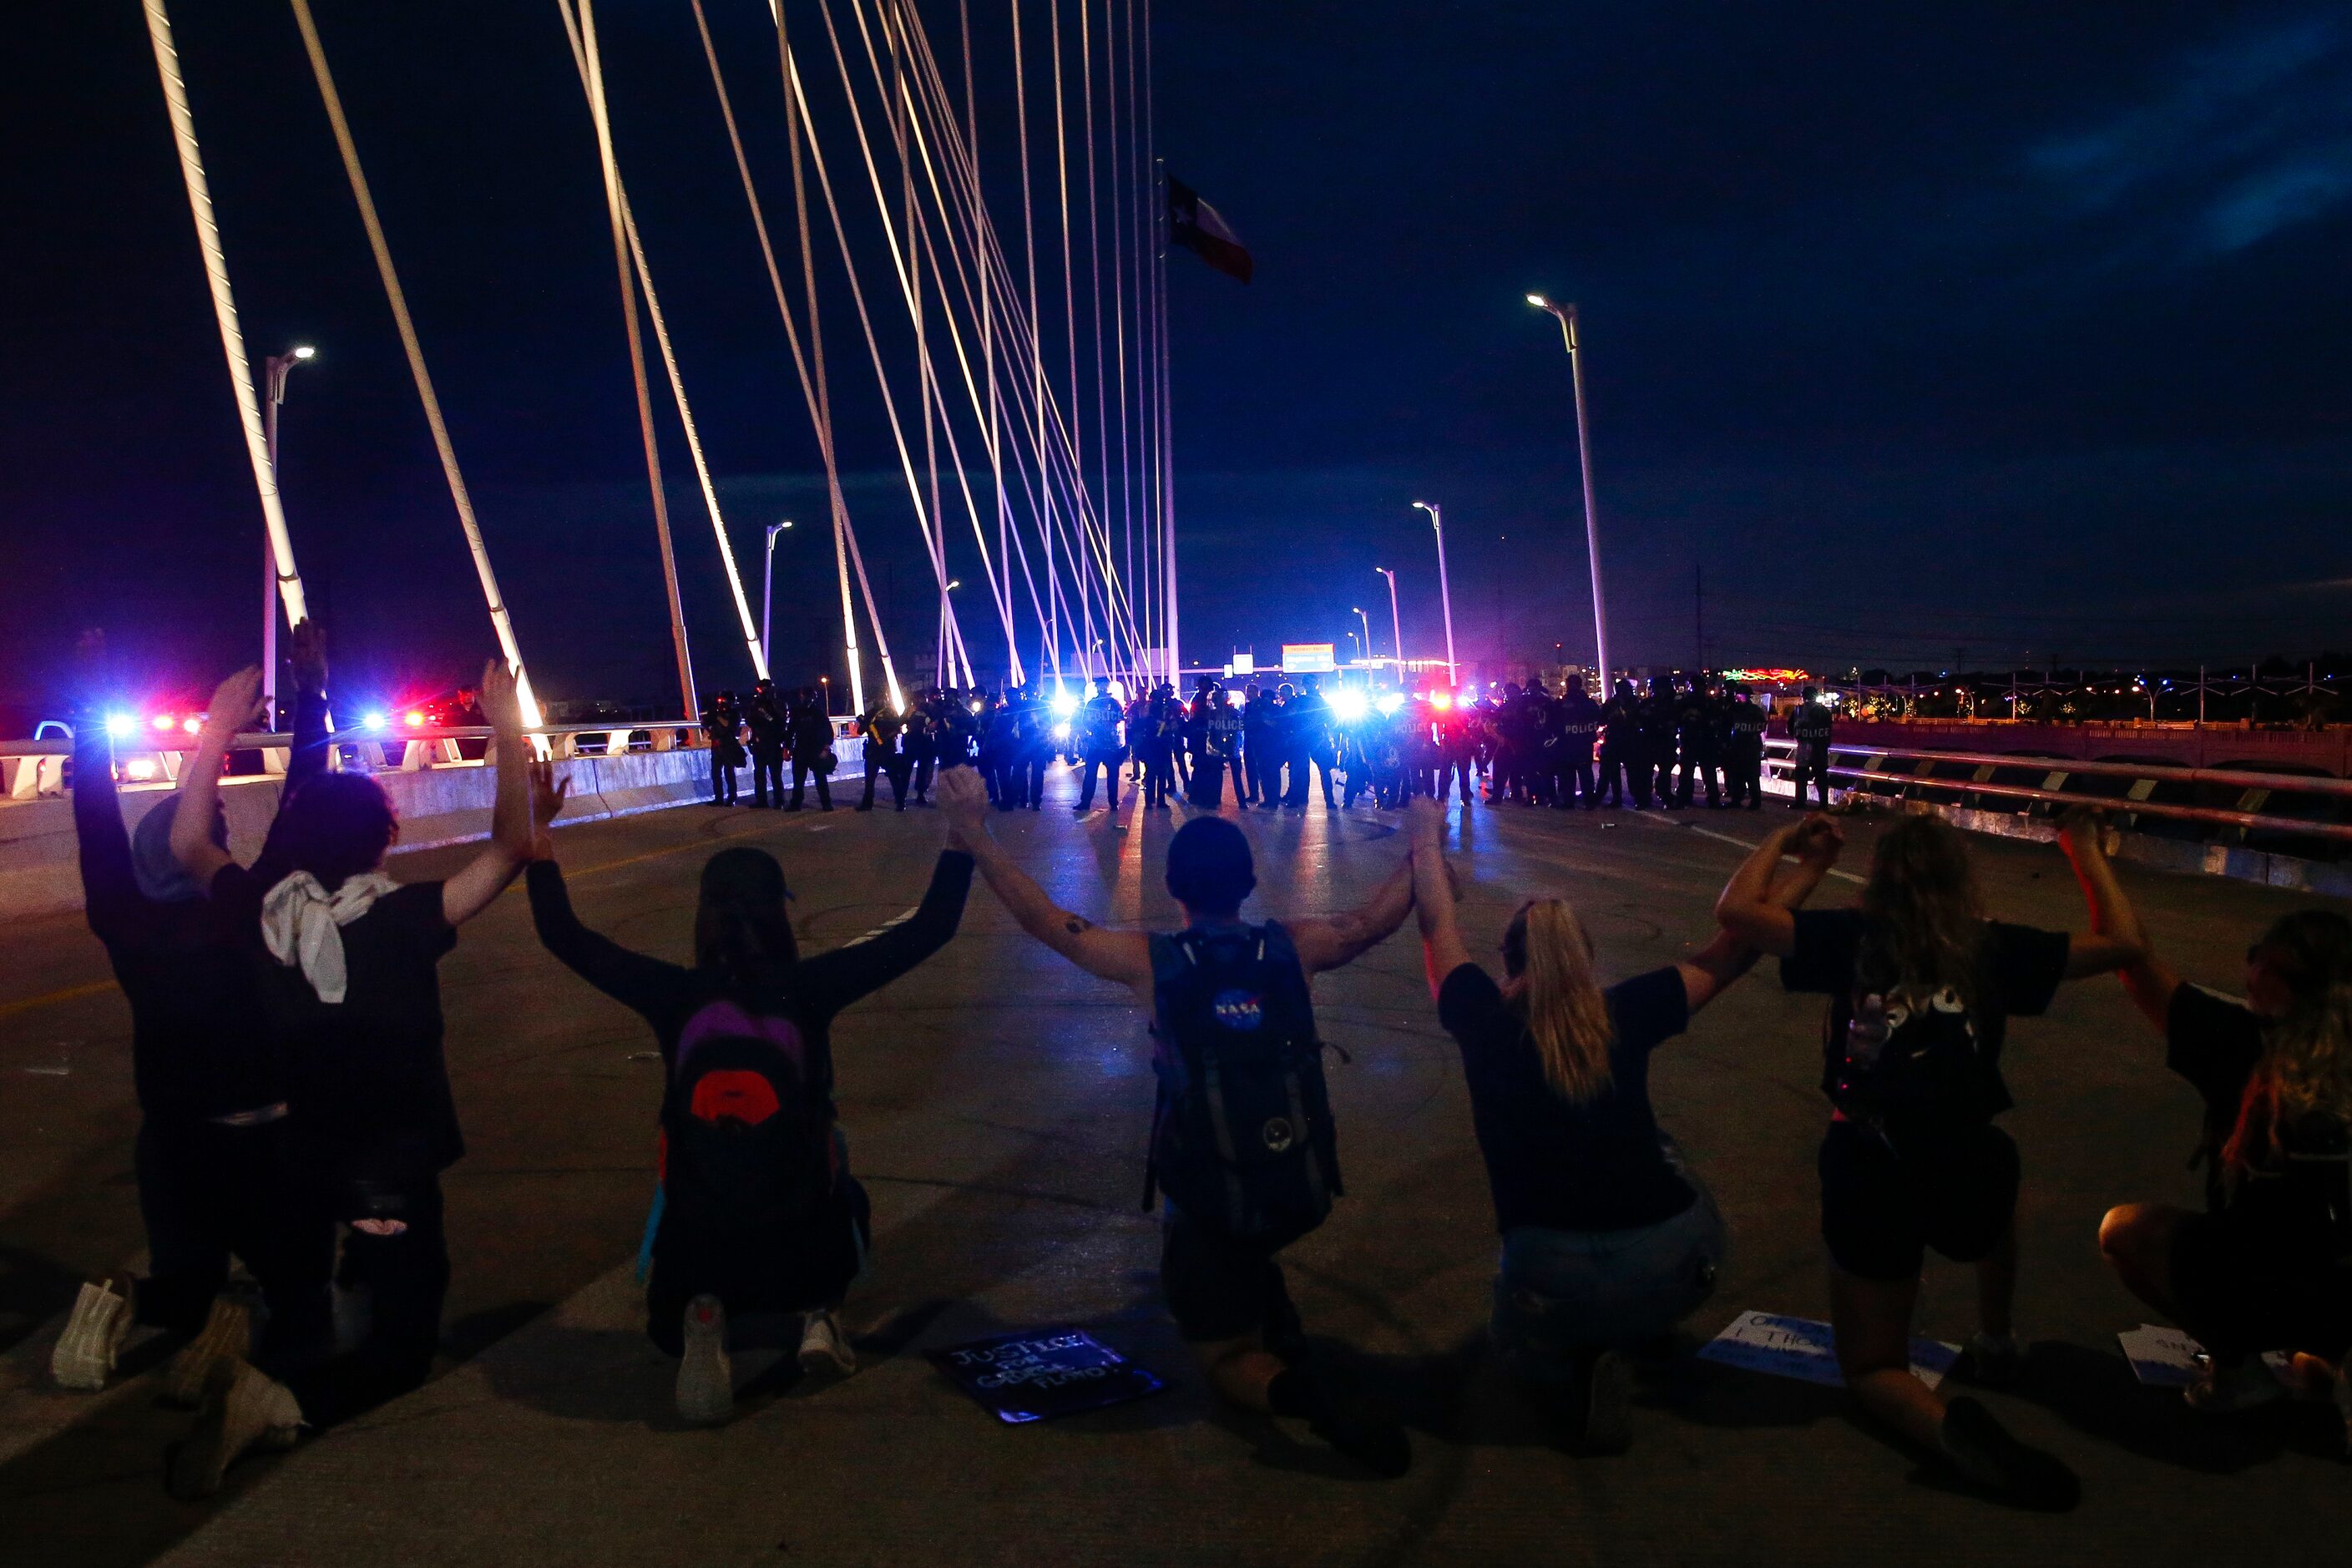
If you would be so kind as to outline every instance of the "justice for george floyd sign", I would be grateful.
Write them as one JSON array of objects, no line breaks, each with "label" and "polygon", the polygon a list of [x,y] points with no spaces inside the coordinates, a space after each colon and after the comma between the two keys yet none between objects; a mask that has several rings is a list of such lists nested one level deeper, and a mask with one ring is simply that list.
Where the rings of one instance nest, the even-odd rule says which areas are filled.
[{"label": "justice for george floyd sign", "polygon": [[1057,1329],[1007,1334],[929,1352],[929,1359],[967,1393],[1007,1424],[1024,1424],[1128,1402],[1160,1391],[1160,1379],[1077,1329]]}]

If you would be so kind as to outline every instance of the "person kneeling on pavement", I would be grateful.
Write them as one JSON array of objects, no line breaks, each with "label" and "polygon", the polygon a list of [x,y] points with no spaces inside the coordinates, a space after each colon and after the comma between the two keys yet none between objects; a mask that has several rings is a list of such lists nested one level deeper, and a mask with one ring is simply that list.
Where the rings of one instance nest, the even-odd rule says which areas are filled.
[{"label": "person kneeling on pavement", "polygon": [[[661,1182],[651,1237],[646,1333],[663,1352],[680,1358],[675,1397],[680,1418],[703,1426],[726,1421],[735,1406],[728,1323],[749,1314],[802,1315],[801,1365],[814,1374],[849,1374],[857,1364],[837,1317],[870,1249],[871,1216],[865,1191],[847,1170],[846,1142],[838,1129],[829,1026],[839,1011],[913,969],[956,934],[974,862],[964,849],[986,807],[985,790],[970,766],[939,773],[940,802],[951,827],[923,901],[912,915],[845,947],[803,960],[788,915],[786,879],[773,856],[751,847],[720,850],[703,867],[690,968],[633,952],[586,928],[575,915],[548,834],[538,834],[527,879],[535,925],[548,951],[600,991],[636,1011],[655,1031],[667,1078],[661,1114]],[[533,819],[551,821],[562,797],[535,789]]]}]

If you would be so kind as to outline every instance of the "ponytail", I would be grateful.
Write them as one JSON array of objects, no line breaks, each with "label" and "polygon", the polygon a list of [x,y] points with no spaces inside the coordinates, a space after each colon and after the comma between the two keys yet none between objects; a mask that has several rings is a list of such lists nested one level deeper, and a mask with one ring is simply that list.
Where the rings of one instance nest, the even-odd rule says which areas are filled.
[{"label": "ponytail", "polygon": [[1549,1086],[1570,1103],[1587,1103],[1607,1093],[1613,1081],[1609,1052],[1616,1038],[1604,997],[1594,975],[1591,941],[1570,904],[1557,898],[1530,900],[1515,916],[1503,940],[1507,980],[1504,994],[1523,1017]]}]

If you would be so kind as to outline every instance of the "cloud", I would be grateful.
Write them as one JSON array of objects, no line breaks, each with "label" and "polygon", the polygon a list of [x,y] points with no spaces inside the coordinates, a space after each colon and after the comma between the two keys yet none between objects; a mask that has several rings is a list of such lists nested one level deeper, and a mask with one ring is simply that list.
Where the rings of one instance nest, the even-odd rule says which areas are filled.
[{"label": "cloud", "polygon": [[2352,31],[2332,16],[2268,28],[2182,58],[2171,80],[2156,95],[2099,123],[2046,139],[2028,149],[2027,163],[2070,218],[2125,226],[2134,237],[2127,248],[2166,255],[2179,264],[2202,264],[2237,254],[2290,229],[2326,217],[2352,203]]}]

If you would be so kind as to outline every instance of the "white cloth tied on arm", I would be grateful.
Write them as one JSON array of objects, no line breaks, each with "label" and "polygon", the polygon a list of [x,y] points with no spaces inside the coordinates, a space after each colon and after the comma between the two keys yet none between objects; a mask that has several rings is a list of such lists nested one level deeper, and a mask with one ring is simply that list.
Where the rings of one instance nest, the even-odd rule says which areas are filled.
[{"label": "white cloth tied on arm", "polygon": [[297,871],[274,886],[264,897],[261,917],[262,931],[268,952],[281,965],[298,966],[322,1003],[338,1005],[345,1000],[348,980],[341,928],[363,917],[378,900],[400,885],[383,874],[373,872],[348,877],[331,895],[309,871]]}]

